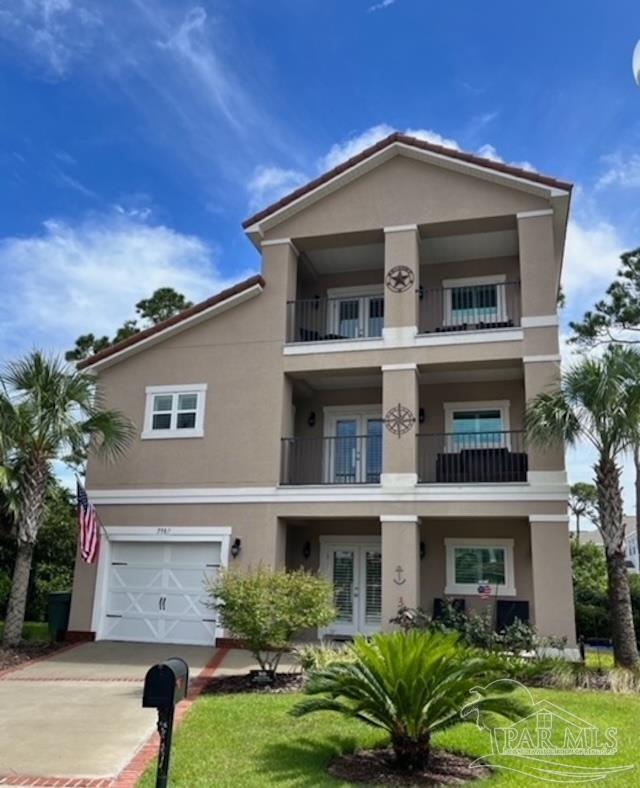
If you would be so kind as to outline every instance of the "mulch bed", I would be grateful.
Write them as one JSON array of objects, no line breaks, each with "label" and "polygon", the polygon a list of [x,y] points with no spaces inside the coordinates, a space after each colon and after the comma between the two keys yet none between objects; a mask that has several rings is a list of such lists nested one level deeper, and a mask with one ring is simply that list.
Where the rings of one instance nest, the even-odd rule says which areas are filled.
[{"label": "mulch bed", "polygon": [[351,783],[364,783],[393,786],[435,786],[460,785],[470,781],[490,777],[491,771],[488,767],[479,765],[472,768],[473,759],[443,751],[432,751],[430,765],[426,771],[409,773],[399,772],[395,767],[393,752],[389,748],[376,750],[365,750],[336,758],[329,766],[329,773],[335,778]]},{"label": "mulch bed", "polygon": [[277,673],[273,684],[269,686],[262,686],[255,684],[249,674],[214,677],[208,681],[201,694],[227,694],[246,693],[277,694],[299,692],[302,688],[304,679],[302,673]]},{"label": "mulch bed", "polygon": [[0,671],[5,670],[44,656],[57,650],[63,646],[63,643],[29,642],[26,642],[14,648],[4,648],[0,647]]}]

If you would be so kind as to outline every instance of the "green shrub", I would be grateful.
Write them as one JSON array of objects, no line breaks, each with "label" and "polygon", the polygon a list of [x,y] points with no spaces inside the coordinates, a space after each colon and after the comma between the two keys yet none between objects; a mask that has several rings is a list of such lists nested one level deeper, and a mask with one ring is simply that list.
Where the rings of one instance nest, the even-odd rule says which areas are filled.
[{"label": "green shrub", "polygon": [[511,720],[519,719],[531,713],[530,707],[506,692],[515,686],[509,682],[500,685],[502,691],[487,687],[497,676],[495,658],[463,645],[458,634],[416,630],[373,635],[370,639],[358,635],[348,648],[353,661],[338,661],[321,670],[312,671],[303,692],[311,697],[292,708],[292,714],[299,716],[318,711],[333,711],[388,732],[398,768],[410,771],[425,768],[429,763],[431,735],[460,722],[465,716],[477,713],[500,715]]},{"label": "green shrub", "polygon": [[209,605],[218,612],[221,625],[233,635],[245,643],[263,670],[276,671],[283,652],[288,649],[295,634],[303,629],[327,626],[335,617],[332,585],[326,580],[303,570],[288,572],[260,568],[244,572],[236,571],[223,571],[215,582],[207,588],[211,599]]},{"label": "green shrub", "polygon": [[337,662],[349,661],[353,659],[353,655],[345,645],[329,645],[323,644],[319,646],[311,645],[298,646],[295,650],[295,656],[298,662],[305,673],[315,670],[323,669]]}]

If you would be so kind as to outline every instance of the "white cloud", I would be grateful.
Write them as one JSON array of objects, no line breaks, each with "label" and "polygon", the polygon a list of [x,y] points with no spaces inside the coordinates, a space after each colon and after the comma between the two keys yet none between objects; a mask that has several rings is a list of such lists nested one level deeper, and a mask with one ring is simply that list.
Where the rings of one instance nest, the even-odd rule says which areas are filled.
[{"label": "white cloud", "polygon": [[633,154],[629,157],[625,159],[620,153],[604,157],[603,161],[607,164],[608,168],[604,174],[600,176],[596,183],[596,189],[602,189],[607,187],[616,186],[628,188],[640,187],[640,154]]},{"label": "white cloud", "polygon": [[[477,154],[479,156],[498,163],[505,163],[504,158],[499,154],[494,146],[490,144],[484,144],[478,149]],[[513,162],[509,162],[510,166],[518,167],[525,170],[535,172],[536,170],[532,164],[525,160],[526,161]]]},{"label": "white cloud", "polygon": [[625,246],[614,226],[603,220],[593,220],[588,223],[571,218],[568,225],[562,280],[569,310],[574,309],[576,304],[580,305],[578,309],[584,311],[582,304],[587,308],[591,307],[593,301],[600,297],[614,277],[620,262],[619,257]]},{"label": "white cloud", "polygon": [[394,4],[397,0],[381,0],[381,1],[371,5],[368,9],[369,12],[373,12],[387,8]]},{"label": "white cloud", "polygon": [[0,356],[15,355],[37,345],[57,352],[71,347],[76,336],[82,333],[111,334],[126,319],[133,317],[135,303],[161,286],[171,286],[193,300],[201,300],[245,275],[241,273],[229,280],[220,274],[216,266],[216,250],[199,238],[182,234],[164,225],[143,223],[128,216],[113,214],[90,217],[75,225],[51,219],[44,223],[41,233],[28,237],[8,237],[0,240],[0,287],[3,293],[3,308],[0,323]]},{"label": "white cloud", "polygon": [[26,50],[35,61],[41,64],[49,78],[62,79],[67,75],[74,62],[85,57],[91,49],[102,26],[101,13],[89,3],[69,0],[5,0],[0,11],[0,37]]},{"label": "white cloud", "polygon": [[257,210],[265,207],[305,183],[308,179],[304,173],[291,169],[285,169],[274,166],[258,166],[246,187],[250,197],[249,202],[250,210]]},{"label": "white cloud", "polygon": [[[396,130],[388,124],[379,124],[351,137],[344,141],[333,145],[327,154],[320,159],[318,166],[321,171],[330,169],[352,157],[383,139]],[[460,146],[455,140],[446,138],[434,131],[426,129],[406,129],[406,134],[431,143],[459,150]]]}]

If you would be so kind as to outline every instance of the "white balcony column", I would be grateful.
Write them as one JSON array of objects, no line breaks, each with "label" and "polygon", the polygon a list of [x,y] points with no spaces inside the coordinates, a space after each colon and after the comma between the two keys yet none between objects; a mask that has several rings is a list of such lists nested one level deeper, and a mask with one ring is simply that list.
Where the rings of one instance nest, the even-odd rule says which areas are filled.
[{"label": "white balcony column", "polygon": [[389,621],[396,616],[399,608],[403,606],[414,608],[420,606],[420,529],[419,520],[416,515],[384,515],[380,517],[381,523],[382,551],[382,629],[387,632],[395,627]]},{"label": "white balcony column", "polygon": [[418,293],[420,273],[419,259],[419,232],[416,224],[384,228],[385,236],[385,259],[384,263],[385,283],[384,325],[383,334],[384,339],[391,343],[411,341],[417,333],[418,319]]},{"label": "white balcony column", "polygon": [[538,634],[543,636],[566,637],[568,648],[575,648],[576,641],[569,531],[569,519],[567,515],[538,514],[530,516],[531,566],[533,585],[533,622]]},{"label": "white balcony column", "polygon": [[386,365],[382,367],[383,383],[383,462],[381,482],[383,486],[399,488],[414,487],[417,483],[417,438],[419,395],[417,365],[412,363]]}]

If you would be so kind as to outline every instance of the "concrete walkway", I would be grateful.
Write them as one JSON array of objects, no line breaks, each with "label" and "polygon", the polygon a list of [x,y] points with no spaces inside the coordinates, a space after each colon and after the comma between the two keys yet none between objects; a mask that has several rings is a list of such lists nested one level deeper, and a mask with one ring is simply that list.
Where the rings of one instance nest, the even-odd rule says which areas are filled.
[{"label": "concrete walkway", "polygon": [[171,656],[181,656],[190,665],[190,678],[195,678],[215,656],[215,649],[206,647],[100,642],[77,646],[47,659],[21,667],[0,677],[0,784],[14,784],[2,779],[12,775],[59,777],[113,778],[122,771],[155,728],[156,711],[141,708],[142,682],[147,669],[153,664]]}]

